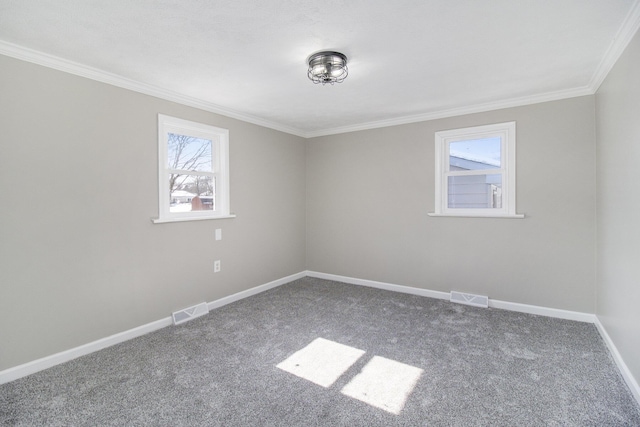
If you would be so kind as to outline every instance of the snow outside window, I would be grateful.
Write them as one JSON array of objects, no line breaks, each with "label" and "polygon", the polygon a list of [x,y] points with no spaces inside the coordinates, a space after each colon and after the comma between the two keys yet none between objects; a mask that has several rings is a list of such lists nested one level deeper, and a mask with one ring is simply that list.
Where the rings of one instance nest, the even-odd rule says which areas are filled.
[{"label": "snow outside window", "polygon": [[153,222],[167,222],[204,219],[227,218],[231,216],[229,210],[229,130],[159,114],[158,119],[159,185],[159,218]]}]

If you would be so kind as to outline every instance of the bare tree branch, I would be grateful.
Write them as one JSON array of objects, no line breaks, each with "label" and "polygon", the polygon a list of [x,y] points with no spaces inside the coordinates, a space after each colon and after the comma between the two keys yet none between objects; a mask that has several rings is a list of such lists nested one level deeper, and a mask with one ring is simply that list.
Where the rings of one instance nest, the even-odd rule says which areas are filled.
[{"label": "bare tree branch", "polygon": [[[175,170],[198,171],[204,166],[210,171],[212,158],[211,147],[211,141],[185,135],[168,133],[168,168]],[[170,175],[169,185],[170,193],[183,187],[189,175],[174,173]]]}]

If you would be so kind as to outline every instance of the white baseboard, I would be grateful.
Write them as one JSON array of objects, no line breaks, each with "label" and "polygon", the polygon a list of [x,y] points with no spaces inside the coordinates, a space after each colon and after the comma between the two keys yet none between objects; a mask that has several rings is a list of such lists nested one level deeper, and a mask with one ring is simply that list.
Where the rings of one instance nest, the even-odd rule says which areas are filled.
[{"label": "white baseboard", "polygon": [[565,310],[525,304],[489,299],[489,307],[498,309],[538,315],[569,320],[591,323],[595,321],[595,314],[579,312]]},{"label": "white baseboard", "polygon": [[[91,353],[132,339],[171,325],[172,321],[171,316],[71,349],[4,370],[0,372],[0,385]],[[357,285],[445,300],[449,300],[450,293],[430,290],[394,284],[310,271],[305,271],[276,280],[208,303],[209,311],[307,276]],[[624,379],[636,400],[640,403],[640,387],[629,370],[605,329],[595,314],[570,311],[489,299],[489,307],[584,322],[594,323],[610,351]]]},{"label": "white baseboard", "polygon": [[[172,325],[172,317],[168,317],[101,339],[58,353],[1,371],[0,372],[0,384],[6,383],[91,353],[132,339],[168,326]],[[306,276],[306,272],[301,272],[296,274],[279,279],[208,303],[207,307],[211,310],[265,291],[290,282]]]},{"label": "white baseboard", "polygon": [[126,341],[146,334],[173,324],[171,317],[167,317],[120,333],[119,333],[61,352],[14,367],[0,371],[0,384],[6,383],[63,363],[94,352]]},{"label": "white baseboard", "polygon": [[357,285],[392,291],[439,299],[449,300],[451,294],[447,292],[436,291],[419,288],[369,280],[324,273],[312,271],[307,271],[307,276]]},{"label": "white baseboard", "polygon": [[593,316],[595,317],[594,323],[608,348],[619,370],[636,401],[640,404],[640,386],[630,371],[609,335],[597,316]]},{"label": "white baseboard", "polygon": [[[594,324],[605,342],[634,398],[640,403],[640,387],[628,368],[607,332],[595,314],[571,311],[504,301],[489,299],[489,307],[493,308],[557,318],[590,323]],[[450,293],[445,292],[428,290],[387,283],[311,271],[307,271],[308,276],[351,284],[359,285],[440,299],[449,300]]]},{"label": "white baseboard", "polygon": [[306,272],[300,272],[262,285],[222,298],[212,302],[208,303],[209,310],[212,310],[245,298],[252,296],[257,294],[293,281],[297,280],[306,276]]},{"label": "white baseboard", "polygon": [[[446,300],[450,299],[450,292],[437,291],[369,280],[311,271],[307,271],[308,277],[313,277],[346,283],[405,293],[410,294]],[[595,315],[587,313],[577,312],[530,305],[489,299],[489,307],[531,314],[535,314],[550,317],[593,323],[595,319]]]}]

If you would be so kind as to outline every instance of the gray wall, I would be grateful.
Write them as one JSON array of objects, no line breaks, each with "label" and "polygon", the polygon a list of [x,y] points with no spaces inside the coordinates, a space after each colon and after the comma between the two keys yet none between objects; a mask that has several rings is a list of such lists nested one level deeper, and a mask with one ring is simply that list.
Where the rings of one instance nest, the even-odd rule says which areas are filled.
[{"label": "gray wall", "polygon": [[596,94],[597,118],[597,186],[598,192],[597,219],[598,259],[597,314],[636,380],[640,382],[640,218],[640,182],[639,178],[640,150],[640,33],[636,35]]},{"label": "gray wall", "polygon": [[[595,313],[595,158],[594,95],[559,101],[405,125],[316,138],[307,141],[307,266],[309,270],[441,291],[457,290],[486,295],[495,299],[590,313]],[[526,214],[526,219],[448,218],[426,216],[434,209],[434,132],[443,130],[510,121],[517,121],[517,212]]]},{"label": "gray wall", "polygon": [[[640,316],[632,303],[639,300],[637,280],[639,269],[631,257],[639,252],[640,232],[632,216],[639,208],[634,173],[639,157],[640,128],[634,115],[639,109],[639,42],[636,38],[597,94],[599,267],[596,305],[596,97],[586,97],[308,140],[20,61],[0,56],[0,210],[0,370],[5,369],[163,318],[175,310],[202,301],[211,301],[306,269],[443,291],[452,289],[489,295],[496,299],[598,314],[635,375],[640,378],[640,339],[637,332]],[[517,122],[518,212],[528,215],[521,220],[428,217],[434,206],[434,131],[513,120]],[[154,225],[149,219],[157,216],[157,112],[228,128],[231,132],[231,206],[238,218]],[[222,272],[212,274],[213,259],[222,259]],[[214,229],[223,228],[223,241],[213,240]]]},{"label": "gray wall", "polygon": [[[210,301],[305,270],[305,145],[301,138],[20,61],[0,56],[0,352],[0,370],[81,345],[170,315],[172,311],[203,301]],[[238,218],[152,225],[151,218],[158,216],[157,171],[157,113],[162,113],[230,129],[231,209]],[[222,260],[222,272],[213,274],[213,260]],[[214,229],[222,227],[223,241],[214,241]]]}]

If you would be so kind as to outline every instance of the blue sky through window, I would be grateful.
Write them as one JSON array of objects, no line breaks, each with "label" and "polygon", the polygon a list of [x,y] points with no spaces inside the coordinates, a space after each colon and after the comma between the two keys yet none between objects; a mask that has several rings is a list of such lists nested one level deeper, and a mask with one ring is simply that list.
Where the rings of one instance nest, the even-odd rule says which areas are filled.
[{"label": "blue sky through window", "polygon": [[500,167],[501,163],[501,139],[498,135],[493,137],[457,141],[449,143],[449,154],[452,156]]}]

